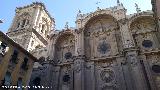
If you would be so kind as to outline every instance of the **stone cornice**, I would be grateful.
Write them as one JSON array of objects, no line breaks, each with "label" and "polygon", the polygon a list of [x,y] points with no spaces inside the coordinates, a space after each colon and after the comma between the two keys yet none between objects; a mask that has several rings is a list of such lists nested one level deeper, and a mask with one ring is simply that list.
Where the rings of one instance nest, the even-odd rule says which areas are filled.
[{"label": "stone cornice", "polygon": [[119,55],[115,56],[110,56],[97,58],[93,58],[93,59],[87,61],[102,61],[107,59],[108,60],[112,60],[117,58],[124,57],[123,55]]},{"label": "stone cornice", "polygon": [[136,51],[139,52],[139,49],[135,47],[130,47],[132,48],[127,48],[123,49],[123,53],[126,54],[128,52]]},{"label": "stone cornice", "polygon": [[87,57],[84,55],[79,55],[77,56],[73,56],[73,60],[76,61],[74,60],[79,60],[79,59],[83,60]]},{"label": "stone cornice", "polygon": [[32,4],[25,6],[21,7],[17,7],[16,10],[16,11],[19,10],[30,7],[38,6],[38,5],[42,7],[43,7],[44,10],[50,18],[52,20],[54,21],[52,22],[55,22],[54,18],[52,18],[45,6],[44,3],[40,2],[33,2]]},{"label": "stone cornice", "polygon": [[142,50],[143,51],[139,54],[151,55],[152,54],[160,54],[160,48],[152,48],[154,49]]}]

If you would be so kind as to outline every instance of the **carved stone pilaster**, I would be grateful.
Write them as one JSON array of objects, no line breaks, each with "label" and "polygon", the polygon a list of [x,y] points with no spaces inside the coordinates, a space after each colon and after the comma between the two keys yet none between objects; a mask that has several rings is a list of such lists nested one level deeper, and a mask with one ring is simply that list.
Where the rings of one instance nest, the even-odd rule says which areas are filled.
[{"label": "carved stone pilaster", "polygon": [[[49,87],[44,89],[43,90],[53,90],[53,85],[52,87],[53,83],[53,81],[49,78],[52,77],[53,74],[51,70],[53,69],[53,66],[51,61],[46,61],[41,64],[44,66],[39,69],[41,73],[41,79],[42,81],[40,82],[44,82],[41,84],[45,87]],[[41,90],[43,89],[39,89]],[[49,88],[50,89],[48,89],[48,88]]]},{"label": "carved stone pilaster", "polygon": [[135,50],[130,51],[130,50],[126,52],[126,54],[128,65],[130,75],[132,84],[131,86],[132,86],[134,90],[148,90],[144,75],[143,71],[141,67],[140,61],[138,57],[138,52]]},{"label": "carved stone pilaster", "polygon": [[73,66],[74,74],[74,90],[84,90],[84,61],[85,57],[82,55],[78,55],[80,56],[75,56],[74,59],[74,68]]}]

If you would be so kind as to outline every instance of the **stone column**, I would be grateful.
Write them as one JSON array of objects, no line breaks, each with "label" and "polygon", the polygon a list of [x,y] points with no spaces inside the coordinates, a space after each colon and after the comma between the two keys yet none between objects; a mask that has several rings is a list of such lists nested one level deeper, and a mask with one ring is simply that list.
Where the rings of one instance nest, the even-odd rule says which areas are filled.
[{"label": "stone column", "polygon": [[130,82],[132,82],[132,86],[133,90],[148,90],[147,86],[143,72],[140,62],[140,59],[139,61],[137,54],[138,56],[138,52],[137,51],[132,49],[133,50],[130,50],[126,51],[126,55],[128,64],[128,67],[130,75],[132,81]]},{"label": "stone column", "polygon": [[92,62],[89,62],[85,63],[85,75],[84,73],[85,77],[84,75],[85,80],[84,85],[85,83],[85,90],[95,90],[96,87],[95,82],[95,67],[94,62],[90,61]]},{"label": "stone column", "polygon": [[55,66],[53,69],[53,73],[52,71],[53,74],[54,75],[50,77],[53,82],[52,86],[52,90],[59,90],[59,86],[60,74],[60,66]]},{"label": "stone column", "polygon": [[141,60],[140,58],[141,62],[142,68],[144,71],[143,70],[144,74],[146,74],[145,78],[148,85],[148,89],[149,87],[151,90],[155,90],[159,89],[156,87],[156,83],[154,81],[153,77],[153,73],[150,66],[149,59],[148,61],[146,56],[148,55],[141,55]]},{"label": "stone column", "polygon": [[56,42],[55,44],[56,39],[55,38],[57,37],[53,36],[52,36],[49,41],[49,42],[47,46],[47,55],[49,60],[53,60],[54,58],[55,50],[55,46]]},{"label": "stone column", "polygon": [[84,90],[84,56],[82,56],[78,55],[80,56],[75,56],[74,59],[74,90]]},{"label": "stone column", "polygon": [[77,90],[84,90],[84,58],[85,60],[84,53],[84,39],[83,35],[84,37],[83,33],[84,34],[82,29],[80,29],[77,31],[76,38],[76,42],[75,47],[77,47],[75,50],[75,55],[73,59],[74,59],[74,68],[73,66],[74,70],[73,68],[74,72],[74,81],[73,79],[74,83],[74,88],[72,89]]},{"label": "stone column", "polygon": [[59,77],[59,73],[60,67],[58,66],[54,66],[52,61],[46,61],[44,62],[43,62],[42,66],[43,64],[43,68],[41,72],[41,76],[42,82],[41,80],[41,85],[45,87],[40,90],[58,90],[58,85]]}]

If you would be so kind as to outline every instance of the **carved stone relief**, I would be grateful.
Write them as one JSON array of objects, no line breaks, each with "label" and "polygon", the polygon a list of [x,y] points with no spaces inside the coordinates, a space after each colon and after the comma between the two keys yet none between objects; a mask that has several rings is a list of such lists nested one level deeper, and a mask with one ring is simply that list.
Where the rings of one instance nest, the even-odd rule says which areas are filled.
[{"label": "carved stone relief", "polygon": [[99,90],[116,90],[118,85],[120,85],[117,81],[117,76],[116,76],[118,72],[116,72],[116,69],[117,65],[115,61],[113,60],[107,60],[109,61],[104,61],[95,63],[96,67],[96,71],[94,72],[96,72],[95,76],[96,74],[95,79],[96,77],[96,82],[98,89]]}]

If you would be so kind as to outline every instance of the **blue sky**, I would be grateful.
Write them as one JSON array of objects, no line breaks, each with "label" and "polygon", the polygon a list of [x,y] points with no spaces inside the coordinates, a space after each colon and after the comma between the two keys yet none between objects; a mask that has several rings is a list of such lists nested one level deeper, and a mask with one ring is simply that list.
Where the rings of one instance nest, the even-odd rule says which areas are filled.
[{"label": "blue sky", "polygon": [[[56,29],[60,29],[64,28],[66,22],[69,22],[69,26],[71,27],[75,27],[76,26],[75,24],[76,16],[78,12],[79,9],[80,11],[81,9],[82,13],[86,13],[95,11],[98,8],[96,7],[104,8],[108,8],[116,5],[117,0],[1,0],[0,3],[0,19],[3,20],[3,23],[0,24],[0,30],[6,33],[12,22],[13,18],[15,14],[15,8],[18,7],[30,4],[35,1],[42,2],[44,3],[47,9],[53,18],[55,18],[56,25]],[[136,12],[135,5],[135,3],[137,3],[141,9],[143,11],[147,10],[151,10],[152,8],[151,4],[151,0],[120,0],[120,2],[122,2],[124,6],[127,10],[127,14],[131,14]],[[97,6],[96,2],[101,2]]]}]

